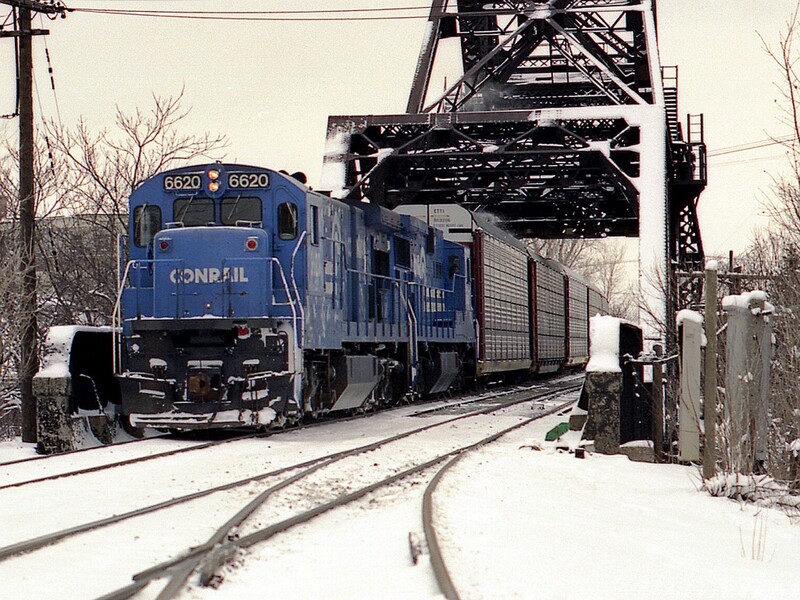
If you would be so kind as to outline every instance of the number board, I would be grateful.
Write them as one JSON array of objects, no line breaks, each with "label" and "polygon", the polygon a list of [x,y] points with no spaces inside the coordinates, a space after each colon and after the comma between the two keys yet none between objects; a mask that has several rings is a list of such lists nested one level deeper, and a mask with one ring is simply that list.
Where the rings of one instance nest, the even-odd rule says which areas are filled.
[{"label": "number board", "polygon": [[165,190],[199,190],[202,186],[202,173],[188,173],[186,174],[164,176],[163,184]]},{"label": "number board", "polygon": [[233,172],[228,175],[228,188],[233,189],[249,189],[268,188],[270,180],[268,173],[255,173]]}]

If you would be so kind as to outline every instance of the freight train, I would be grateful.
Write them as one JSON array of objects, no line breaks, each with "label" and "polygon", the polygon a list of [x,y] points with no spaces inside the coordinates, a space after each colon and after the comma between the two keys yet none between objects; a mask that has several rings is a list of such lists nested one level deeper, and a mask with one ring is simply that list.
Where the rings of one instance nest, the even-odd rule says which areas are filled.
[{"label": "freight train", "polygon": [[573,272],[530,251],[525,244],[493,224],[489,216],[451,205],[409,205],[392,211],[375,204],[337,200],[306,187],[304,177],[251,166],[217,163],[162,172],[145,181],[130,196],[127,254],[120,262],[120,294],[116,309],[115,374],[120,385],[122,413],[132,426],[179,429],[282,425],[329,412],[358,410],[455,390],[476,381],[547,372],[584,363],[588,357],[588,318],[608,309],[600,292]]}]

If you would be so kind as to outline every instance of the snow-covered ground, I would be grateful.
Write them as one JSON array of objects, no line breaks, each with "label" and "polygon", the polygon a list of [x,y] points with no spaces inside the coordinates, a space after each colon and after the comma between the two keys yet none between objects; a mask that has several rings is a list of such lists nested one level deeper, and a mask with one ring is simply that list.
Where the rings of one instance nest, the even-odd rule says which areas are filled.
[{"label": "snow-covered ground", "polygon": [[[800,523],[793,524],[784,513],[710,496],[701,491],[697,469],[682,466],[637,464],[622,458],[590,454],[583,461],[543,441],[546,431],[565,418],[553,416],[513,433],[465,458],[444,479],[434,499],[435,518],[446,560],[463,599],[546,598],[638,599],[653,598],[784,599],[800,596]],[[409,532],[422,538],[421,511],[422,494],[432,472],[408,480],[288,532],[248,551],[224,571],[225,578],[219,589],[189,588],[183,598],[380,599],[420,599],[440,597],[426,555],[414,566],[409,550]],[[169,512],[127,525],[130,544],[106,543],[103,530],[84,535],[81,545],[65,544],[48,548],[46,562],[23,556],[0,563],[0,596],[11,598],[91,598],[110,581],[123,582],[153,559],[139,555],[138,539],[146,528],[159,529],[165,552],[180,525]],[[344,445],[358,445],[394,430],[419,426],[419,419],[393,413],[272,438],[258,445],[248,442],[235,467],[261,471],[284,451],[310,456]],[[73,499],[86,497],[86,477],[61,479],[56,487],[29,486],[0,492],[0,532],[6,545],[30,524],[30,537],[42,528],[32,522],[52,519],[43,510],[71,512]],[[192,451],[175,462],[198,483],[226,470],[219,458],[202,453],[207,475],[189,467]],[[86,583],[61,566],[77,550],[94,581]],[[31,448],[14,441],[0,444],[0,462],[31,455]],[[197,505],[193,513],[199,524],[205,511],[235,512],[240,506],[225,506],[222,500],[208,499]],[[135,482],[119,483],[107,493],[134,494]],[[496,418],[498,429],[525,415],[522,411]],[[135,444],[114,449],[115,460],[140,450]],[[59,459],[85,466],[85,454]],[[456,427],[448,427],[439,436],[464,435]],[[0,467],[0,485],[6,483],[10,468]],[[152,585],[142,597],[154,598],[159,591]],[[183,478],[176,471],[162,481]],[[230,459],[231,445],[221,452]],[[144,495],[157,498],[157,489]]]}]

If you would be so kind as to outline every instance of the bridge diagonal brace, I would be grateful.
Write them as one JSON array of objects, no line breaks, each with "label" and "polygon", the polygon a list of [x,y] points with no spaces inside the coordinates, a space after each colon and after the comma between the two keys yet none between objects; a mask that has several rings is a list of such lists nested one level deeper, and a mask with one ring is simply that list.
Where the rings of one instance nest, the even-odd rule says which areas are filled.
[{"label": "bridge diagonal brace", "polygon": [[586,58],[588,60],[618,86],[618,88],[631,98],[636,104],[645,105],[649,104],[641,96],[609,69],[607,65],[597,58],[592,52],[588,50],[576,36],[569,32],[552,20],[548,20],[548,24],[572,44],[579,49]]},{"label": "bridge diagonal brace", "polygon": [[448,102],[448,99],[459,92],[465,86],[469,88],[468,97],[473,96],[478,90],[481,84],[491,78],[491,75],[486,75],[478,84],[471,84],[470,80],[480,75],[482,69],[486,66],[497,56],[503,51],[503,49],[521,36],[530,28],[534,25],[535,21],[531,20],[525,22],[521,25],[502,42],[497,45],[492,51],[487,54],[478,62],[454,84],[448,89],[438,98],[423,110],[423,112],[430,112],[447,101],[455,112],[459,104],[463,105],[466,99],[462,98]]}]

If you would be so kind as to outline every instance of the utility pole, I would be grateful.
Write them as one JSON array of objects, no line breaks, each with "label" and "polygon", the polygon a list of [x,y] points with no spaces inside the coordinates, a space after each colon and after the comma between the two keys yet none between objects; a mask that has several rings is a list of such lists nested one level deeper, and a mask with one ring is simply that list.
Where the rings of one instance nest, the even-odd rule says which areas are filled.
[{"label": "utility pole", "polygon": [[47,3],[22,0],[0,0],[0,4],[10,5],[16,12],[16,29],[11,32],[0,32],[0,37],[12,37],[17,39],[19,74],[18,106],[19,120],[19,186],[20,268],[22,279],[22,288],[20,298],[20,311],[23,321],[18,375],[21,395],[22,442],[37,442],[35,399],[33,395],[32,380],[38,369],[36,269],[35,262],[35,210],[34,165],[33,74],[32,40],[34,35],[48,35],[48,30],[32,30],[32,13],[65,14],[66,8],[60,3]]}]

